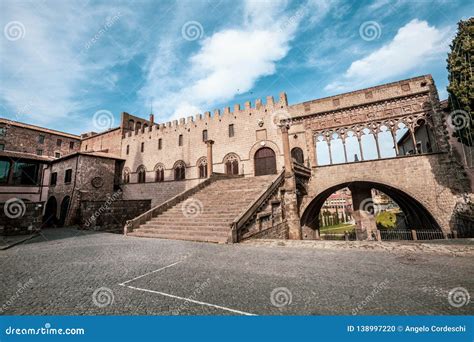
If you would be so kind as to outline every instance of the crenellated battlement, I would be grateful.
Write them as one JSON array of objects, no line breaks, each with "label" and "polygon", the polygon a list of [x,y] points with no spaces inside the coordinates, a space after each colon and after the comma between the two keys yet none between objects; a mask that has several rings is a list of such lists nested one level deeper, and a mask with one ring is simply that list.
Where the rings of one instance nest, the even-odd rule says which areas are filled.
[{"label": "crenellated battlement", "polygon": [[213,113],[207,111],[203,114],[199,113],[194,116],[189,116],[185,118],[181,118],[162,123],[155,123],[153,114],[150,115],[150,120],[146,120],[136,116],[131,115],[127,113],[122,113],[122,127],[124,130],[123,138],[149,133],[155,131],[159,131],[187,129],[194,125],[202,124],[206,125],[212,122],[219,122],[228,117],[233,117],[237,119],[240,117],[247,117],[252,111],[271,114],[276,109],[280,109],[288,106],[287,96],[285,92],[280,93],[278,102],[275,101],[273,96],[267,96],[265,104],[260,98],[256,99],[253,107],[251,101],[245,101],[243,109],[240,104],[234,104],[232,111],[230,106],[224,107],[222,113],[220,109],[215,109]]}]

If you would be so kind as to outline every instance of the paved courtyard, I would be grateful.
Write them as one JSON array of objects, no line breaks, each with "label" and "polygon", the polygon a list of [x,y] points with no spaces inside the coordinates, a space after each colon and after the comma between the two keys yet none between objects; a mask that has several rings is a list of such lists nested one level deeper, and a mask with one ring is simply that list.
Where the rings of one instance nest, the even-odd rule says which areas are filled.
[{"label": "paved courtyard", "polygon": [[[444,253],[407,252],[406,249],[388,251],[357,248],[343,249],[292,247],[275,244],[245,244],[225,245],[129,237],[107,233],[84,232],[66,228],[44,231],[43,235],[4,251],[0,251],[1,273],[0,303],[3,314],[62,315],[66,314],[103,315],[177,315],[227,315],[231,314],[280,315],[335,315],[368,314],[427,315],[440,314],[459,315],[474,314],[473,300],[464,306],[466,291],[474,296],[474,254],[455,255]],[[457,295],[448,300],[448,293],[455,288],[464,288]]]}]

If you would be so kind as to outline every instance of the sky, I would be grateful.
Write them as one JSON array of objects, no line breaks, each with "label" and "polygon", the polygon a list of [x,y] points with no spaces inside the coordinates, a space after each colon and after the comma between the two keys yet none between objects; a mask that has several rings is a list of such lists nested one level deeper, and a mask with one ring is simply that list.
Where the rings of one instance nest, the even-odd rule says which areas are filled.
[{"label": "sky", "polygon": [[333,95],[425,74],[432,74],[442,98],[446,98],[447,75],[446,60],[450,42],[455,35],[458,21],[474,15],[474,5],[468,1],[399,1],[395,0],[347,1],[340,0],[266,1],[197,0],[175,1],[61,1],[57,0],[17,1],[1,0],[0,5],[0,25],[3,29],[0,44],[0,116],[76,134],[91,131],[98,132],[119,125],[121,111],[146,118],[152,110],[158,123],[164,122],[250,101],[272,95],[276,98],[280,92],[285,91],[291,104]]}]

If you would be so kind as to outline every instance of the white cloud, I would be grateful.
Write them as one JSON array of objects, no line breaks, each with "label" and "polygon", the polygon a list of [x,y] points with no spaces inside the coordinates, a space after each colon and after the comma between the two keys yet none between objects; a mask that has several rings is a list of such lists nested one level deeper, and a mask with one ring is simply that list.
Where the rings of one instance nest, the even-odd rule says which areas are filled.
[{"label": "white cloud", "polygon": [[[399,29],[393,40],[367,56],[352,63],[343,76],[341,80],[334,81],[326,86],[325,90],[330,92],[337,91],[343,91],[363,87],[368,85],[372,85],[401,76],[415,69],[423,66],[436,59],[444,58],[445,53],[447,53],[452,32],[448,29],[439,29],[433,26],[429,26],[428,22],[415,19]],[[428,69],[426,73],[431,72]]]},{"label": "white cloud", "polygon": [[[1,40],[0,68],[2,81],[9,86],[0,87],[0,98],[3,105],[2,115],[31,123],[64,129],[69,129],[80,126],[85,127],[89,124],[78,114],[92,106],[101,106],[100,102],[92,104],[90,86],[112,89],[118,80],[118,75],[105,72],[106,66],[113,65],[124,57],[119,53],[112,57],[110,53],[103,59],[108,32],[127,11],[113,7],[97,6],[93,8],[81,6],[88,3],[70,2],[38,3],[11,2],[4,9],[0,21],[1,31],[11,21],[20,21],[25,27],[25,38],[10,42],[3,34]],[[103,29],[108,22],[110,27]],[[85,101],[82,95],[87,95]]]},{"label": "white cloud", "polygon": [[[151,66],[160,65],[159,71],[153,67],[148,69],[147,85],[141,90],[142,98],[149,99],[159,95],[160,99],[155,107],[174,118],[196,114],[196,112],[184,112],[185,110],[204,111],[214,104],[223,101],[231,100],[236,94],[250,91],[258,79],[276,73],[276,63],[287,55],[290,48],[289,44],[293,38],[298,25],[303,17],[283,13],[288,2],[283,1],[246,1],[243,8],[243,26],[238,28],[226,28],[213,33],[206,32],[207,37],[200,42],[199,50],[188,58],[188,63],[184,70],[178,71],[175,65],[169,65],[169,59],[164,59],[165,69],[160,62],[164,56],[174,55],[177,47],[170,49],[168,43],[160,47]],[[174,73],[172,79],[168,73]]]}]

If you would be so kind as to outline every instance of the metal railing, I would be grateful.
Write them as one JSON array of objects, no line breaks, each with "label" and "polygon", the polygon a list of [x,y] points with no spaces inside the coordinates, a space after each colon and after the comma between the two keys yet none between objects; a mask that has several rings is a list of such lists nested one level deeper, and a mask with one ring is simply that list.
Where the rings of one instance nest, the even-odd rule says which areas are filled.
[{"label": "metal railing", "polygon": [[442,231],[434,230],[399,230],[383,229],[378,231],[381,241],[402,240],[412,241],[421,240],[429,240],[444,239],[448,238]]}]

